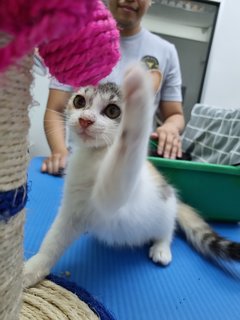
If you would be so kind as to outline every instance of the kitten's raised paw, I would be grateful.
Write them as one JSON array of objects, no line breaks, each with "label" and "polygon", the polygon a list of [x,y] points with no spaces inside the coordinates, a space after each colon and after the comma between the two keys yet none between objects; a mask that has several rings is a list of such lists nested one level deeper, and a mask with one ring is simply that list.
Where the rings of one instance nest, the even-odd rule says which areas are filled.
[{"label": "kitten's raised paw", "polygon": [[169,264],[172,260],[172,256],[170,248],[168,245],[161,243],[156,243],[150,248],[149,252],[149,256],[155,264],[156,263],[160,264],[164,266],[165,266]]},{"label": "kitten's raised paw", "polygon": [[123,123],[128,132],[132,132],[133,140],[136,141],[137,137],[143,133],[149,136],[152,129],[153,117],[155,112],[154,97],[153,91],[151,87],[151,81],[147,72],[140,64],[136,64],[129,69],[125,76],[123,84],[124,110]]},{"label": "kitten's raised paw", "polygon": [[124,94],[124,96],[127,102],[127,104],[134,105],[139,108],[143,107],[148,108],[149,108],[149,101],[150,103],[152,96],[153,98],[153,92],[152,90],[150,77],[149,75],[143,66],[139,63],[138,63],[129,68],[125,75],[123,88]]},{"label": "kitten's raised paw", "polygon": [[128,97],[135,91],[140,87],[143,86],[144,81],[147,75],[146,70],[139,64],[135,64],[135,65],[129,68],[126,73],[125,76],[124,82],[125,96]]},{"label": "kitten's raised paw", "polygon": [[47,265],[46,262],[40,254],[37,254],[31,258],[26,262],[24,266],[23,283],[23,287],[25,288],[34,286],[36,284],[42,280],[50,273],[50,269]]}]

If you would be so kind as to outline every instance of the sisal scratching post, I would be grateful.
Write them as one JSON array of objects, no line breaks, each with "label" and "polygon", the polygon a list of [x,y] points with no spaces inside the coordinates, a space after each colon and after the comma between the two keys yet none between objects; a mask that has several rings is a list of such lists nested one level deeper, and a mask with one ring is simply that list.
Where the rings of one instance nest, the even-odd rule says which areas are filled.
[{"label": "sisal scratching post", "polygon": [[[27,194],[26,185],[26,171],[28,163],[28,155],[27,151],[28,145],[27,136],[29,127],[28,108],[31,102],[31,97],[29,91],[30,84],[32,83],[32,76],[30,71],[32,63],[32,56],[26,56],[17,63],[0,75],[0,165],[0,268],[0,320],[13,320],[18,319],[21,305],[22,281],[23,257],[23,252],[22,243],[23,239],[24,209]],[[8,37],[2,33],[0,35],[0,46],[2,46],[8,41]]]}]

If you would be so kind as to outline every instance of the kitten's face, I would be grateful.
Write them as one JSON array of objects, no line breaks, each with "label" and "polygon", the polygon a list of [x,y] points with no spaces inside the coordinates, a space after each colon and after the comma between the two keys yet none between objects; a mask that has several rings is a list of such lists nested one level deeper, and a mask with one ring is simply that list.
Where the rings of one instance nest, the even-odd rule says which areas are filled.
[{"label": "kitten's face", "polygon": [[122,110],[122,97],[118,86],[113,83],[105,83],[107,84],[102,84],[97,87],[93,87],[91,86],[82,88],[70,98],[67,108],[67,122],[70,129],[74,144],[78,146],[83,144],[89,147],[103,147],[112,144],[117,132],[121,118]]}]

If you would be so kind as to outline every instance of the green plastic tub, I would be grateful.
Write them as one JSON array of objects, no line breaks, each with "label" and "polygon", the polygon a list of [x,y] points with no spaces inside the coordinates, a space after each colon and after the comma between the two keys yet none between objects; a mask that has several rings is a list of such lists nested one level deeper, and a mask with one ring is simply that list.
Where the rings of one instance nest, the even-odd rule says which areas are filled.
[{"label": "green plastic tub", "polygon": [[180,198],[186,203],[197,209],[200,214],[207,220],[222,221],[240,221],[240,167],[235,167],[231,166],[210,164],[179,160],[172,160],[155,157],[149,157],[149,159],[153,164],[167,179],[178,191]]}]

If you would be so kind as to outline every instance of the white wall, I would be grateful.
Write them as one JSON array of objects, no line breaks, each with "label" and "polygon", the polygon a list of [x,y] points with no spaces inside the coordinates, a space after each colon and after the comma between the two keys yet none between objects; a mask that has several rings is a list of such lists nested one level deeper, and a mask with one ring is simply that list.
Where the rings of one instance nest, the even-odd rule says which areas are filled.
[{"label": "white wall", "polygon": [[36,101],[29,111],[29,115],[31,124],[29,135],[30,145],[30,157],[37,156],[45,156],[51,153],[50,152],[45,136],[43,128],[43,119],[45,111],[48,96],[48,92],[49,80],[48,76],[41,76],[34,74],[35,78],[34,83],[32,89],[33,100]]},{"label": "white wall", "polygon": [[181,24],[183,25],[179,26],[179,23],[174,21],[169,22],[169,19],[164,17],[159,18],[156,14],[156,16],[148,14],[144,16],[143,22],[143,26],[147,28],[149,30],[153,32],[160,33],[165,35],[178,37],[184,39],[188,39],[192,40],[205,42],[209,40],[211,30],[209,27],[209,30],[203,32],[201,28],[198,28],[194,26],[187,25]]},{"label": "white wall", "polygon": [[240,107],[240,38],[239,34],[240,26],[240,0],[222,0],[221,3],[214,37],[211,50],[209,62],[205,79],[203,92],[201,102],[223,107]]}]

